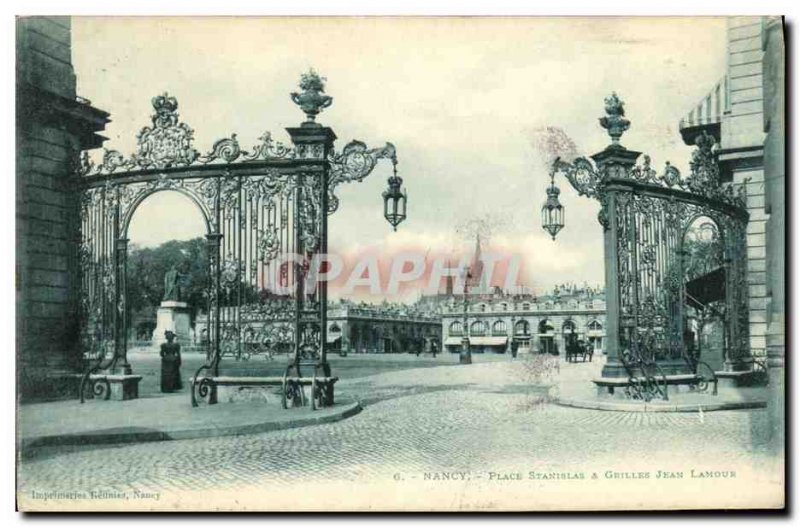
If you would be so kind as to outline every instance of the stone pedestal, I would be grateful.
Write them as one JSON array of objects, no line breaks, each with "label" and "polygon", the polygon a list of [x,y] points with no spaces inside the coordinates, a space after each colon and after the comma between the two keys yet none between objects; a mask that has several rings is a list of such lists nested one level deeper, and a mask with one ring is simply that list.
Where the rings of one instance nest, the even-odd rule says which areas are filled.
[{"label": "stone pedestal", "polygon": [[165,332],[172,331],[175,335],[175,341],[181,344],[187,344],[191,343],[190,326],[190,311],[187,303],[178,301],[162,301],[160,306],[157,311],[157,324],[152,336],[152,342],[154,346],[159,346],[166,341]]},{"label": "stone pedestal", "polygon": [[112,400],[122,401],[138,398],[138,385],[142,378],[140,375],[109,375],[107,378],[109,382],[111,391],[110,398]]}]

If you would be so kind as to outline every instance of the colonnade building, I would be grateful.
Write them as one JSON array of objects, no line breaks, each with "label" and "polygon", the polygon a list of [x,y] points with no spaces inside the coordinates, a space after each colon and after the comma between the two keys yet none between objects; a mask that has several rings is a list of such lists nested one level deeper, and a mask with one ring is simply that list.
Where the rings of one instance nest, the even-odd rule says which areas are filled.
[{"label": "colonnade building", "polygon": [[376,304],[359,303],[345,300],[329,304],[327,316],[327,340],[330,353],[342,352],[353,353],[427,353],[441,351],[441,320],[438,313],[413,306],[392,303]]}]

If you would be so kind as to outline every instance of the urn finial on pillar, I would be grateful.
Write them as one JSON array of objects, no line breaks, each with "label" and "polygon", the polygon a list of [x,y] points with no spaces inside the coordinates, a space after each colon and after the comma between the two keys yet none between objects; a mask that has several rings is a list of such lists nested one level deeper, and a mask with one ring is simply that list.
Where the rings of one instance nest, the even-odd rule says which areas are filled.
[{"label": "urn finial on pillar", "polygon": [[303,126],[320,126],[315,122],[315,118],[323,109],[328,107],[332,104],[333,98],[324,94],[324,91],[326,78],[320,77],[316,71],[310,68],[309,72],[302,74],[299,87],[304,91],[300,93],[294,92],[290,93],[292,101],[300,107],[307,117],[307,121],[303,123]]},{"label": "urn finial on pillar", "polygon": [[619,141],[622,135],[630,126],[630,121],[625,118],[624,102],[619,98],[614,91],[611,96],[605,98],[605,108],[606,116],[599,118],[600,125],[607,131],[612,140],[612,146],[620,146]]}]

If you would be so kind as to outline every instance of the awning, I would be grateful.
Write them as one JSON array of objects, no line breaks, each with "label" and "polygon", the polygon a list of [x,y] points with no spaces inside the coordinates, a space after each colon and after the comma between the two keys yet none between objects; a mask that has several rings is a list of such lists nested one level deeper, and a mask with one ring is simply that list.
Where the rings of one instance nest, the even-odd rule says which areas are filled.
[{"label": "awning", "polygon": [[686,283],[686,302],[689,306],[701,309],[711,302],[725,299],[725,270],[721,267]]},{"label": "awning", "polygon": [[686,145],[694,145],[696,137],[704,131],[715,137],[718,142],[720,137],[722,119],[725,112],[730,110],[728,79],[726,75],[707,94],[679,123],[679,130]]},{"label": "awning", "polygon": [[470,337],[470,344],[476,346],[503,346],[507,344],[508,338],[507,336],[493,336],[489,337]]},{"label": "awning", "polygon": [[[503,346],[507,344],[508,340],[508,336],[496,336],[492,337],[469,337],[469,342],[471,346]],[[462,342],[463,337],[447,337],[444,342],[444,346],[460,346]]]},{"label": "awning", "polygon": [[605,334],[604,330],[588,330],[586,334],[587,337],[603,337],[606,335]]},{"label": "awning", "polygon": [[341,335],[334,335],[328,334],[326,340],[328,344],[334,343],[339,340],[341,339]]}]

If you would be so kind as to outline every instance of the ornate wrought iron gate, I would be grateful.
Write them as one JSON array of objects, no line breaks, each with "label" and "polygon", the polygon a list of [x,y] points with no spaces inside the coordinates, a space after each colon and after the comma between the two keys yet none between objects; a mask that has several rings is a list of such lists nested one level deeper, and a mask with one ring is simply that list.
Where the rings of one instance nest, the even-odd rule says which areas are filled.
[{"label": "ornate wrought iron gate", "polygon": [[[362,180],[372,172],[379,159],[389,159],[396,167],[397,159],[393,144],[372,150],[354,140],[340,152],[334,152],[334,131],[315,122],[315,116],[333,100],[325,94],[323,80],[312,71],[301,78],[302,93],[291,95],[308,117],[300,127],[287,129],[293,142],[292,148],[275,141],[266,132],[250,152],[242,149],[235,135],[216,141],[208,154],[202,155],[192,146],[193,130],[178,118],[178,100],[166,94],[152,98],[152,125],[140,130],[137,152],[128,158],[116,151],[106,150],[101,163],[95,166],[84,151],[77,176],[81,197],[82,237],[80,248],[82,302],[81,341],[88,365],[81,382],[81,401],[87,390],[97,395],[108,394],[109,384],[99,372],[127,375],[132,371],[127,359],[127,326],[126,275],[129,223],[140,202],[160,191],[177,191],[190,199],[202,213],[206,226],[209,284],[206,292],[208,320],[207,362],[198,370],[217,376],[221,360],[264,352],[281,345],[293,348],[292,366],[308,363],[330,375],[325,346],[327,283],[312,280],[322,264],[327,248],[327,216],[337,210],[339,202],[333,191],[341,183]],[[213,398],[206,386],[192,388],[192,403],[196,394]],[[391,184],[403,183],[394,171]]]},{"label": "ornate wrought iron gate", "polygon": [[[723,241],[724,255],[721,271],[724,275],[726,367],[733,369],[748,367],[749,348],[748,327],[748,293],[746,279],[746,229],[748,218],[744,183],[735,191],[733,186],[721,183],[713,136],[699,136],[690,164],[691,174],[683,179],[678,170],[668,163],[660,176],[651,166],[650,157],[623,147],[618,140],[631,123],[624,118],[623,102],[613,95],[606,100],[606,116],[599,121],[612,138],[612,144],[589,159],[579,157],[569,164],[557,158],[552,168],[548,201],[543,208],[544,227],[554,236],[563,225],[563,208],[557,203],[558,190],[552,182],[556,174],[563,174],[579,194],[599,200],[601,207],[598,219],[604,229],[607,303],[608,359],[602,376],[644,379],[645,387],[633,382],[641,397],[666,396],[665,375],[693,372],[705,375],[698,369],[708,370],[689,354],[684,341],[686,292],[684,245],[685,234],[696,218],[708,217],[715,223]],[[635,165],[641,155],[644,163]]]}]

